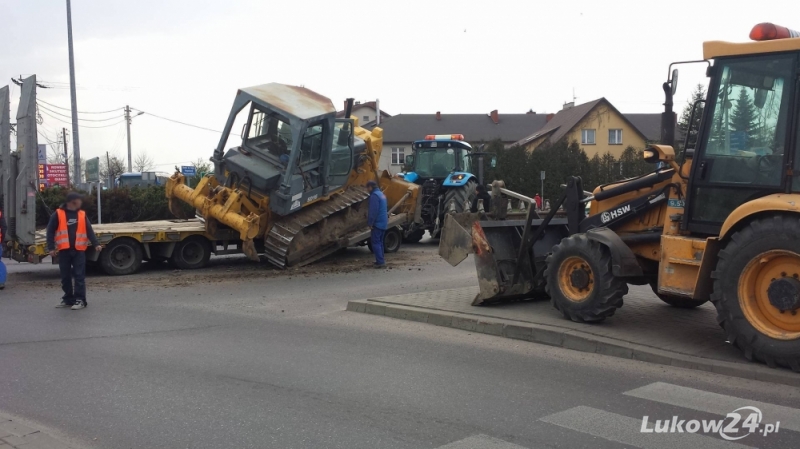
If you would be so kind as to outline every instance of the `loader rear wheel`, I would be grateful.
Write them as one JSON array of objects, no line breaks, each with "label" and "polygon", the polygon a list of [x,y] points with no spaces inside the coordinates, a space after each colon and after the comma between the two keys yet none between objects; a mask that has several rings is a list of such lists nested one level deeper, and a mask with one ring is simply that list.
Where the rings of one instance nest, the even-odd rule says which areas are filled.
[{"label": "loader rear wheel", "polygon": [[735,233],[719,253],[716,270],[712,274],[714,285],[711,299],[717,309],[718,321],[726,333],[728,340],[742,351],[747,359],[761,361],[772,367],[787,366],[800,373],[800,219],[777,215],[772,217],[757,219]]},{"label": "loader rear wheel", "polygon": [[655,295],[665,303],[676,308],[691,309],[695,308],[708,302],[707,300],[696,300],[668,294],[659,293],[657,283],[651,282],[650,285]]},{"label": "loader rear wheel", "polygon": [[132,274],[138,271],[142,263],[143,253],[141,245],[139,242],[131,238],[122,237],[112,240],[100,253],[99,259],[101,267],[106,274],[111,275],[125,275]]},{"label": "loader rear wheel", "polygon": [[577,234],[563,240],[553,248],[552,252],[546,259],[545,277],[547,281],[545,287],[554,307],[562,313],[565,317],[577,322],[598,322],[613,315],[617,309],[623,305],[623,297],[628,291],[627,283],[614,276],[611,270],[611,255],[607,248],[600,243],[590,240],[583,234]]},{"label": "loader rear wheel", "polygon": [[177,244],[170,259],[175,266],[180,269],[196,269],[204,267],[209,261],[211,253],[211,248],[207,239],[201,236],[196,235],[188,237]]}]

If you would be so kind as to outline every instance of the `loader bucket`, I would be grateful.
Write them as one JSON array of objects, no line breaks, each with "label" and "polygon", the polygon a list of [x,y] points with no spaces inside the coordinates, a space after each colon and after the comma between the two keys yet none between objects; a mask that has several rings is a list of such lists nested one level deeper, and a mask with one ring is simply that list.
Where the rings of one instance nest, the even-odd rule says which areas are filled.
[{"label": "loader bucket", "polygon": [[[529,299],[545,295],[544,290],[544,259],[554,246],[567,234],[565,220],[557,219],[548,224],[530,250],[518,259],[525,220],[507,220],[492,221],[480,218],[480,214],[465,214],[447,214],[439,246],[439,254],[454,267],[466,258],[468,254],[473,254],[478,280],[479,292],[471,304],[476,306],[508,300]],[[534,229],[541,225],[542,219],[532,219]],[[518,277],[514,283],[515,273]]]}]

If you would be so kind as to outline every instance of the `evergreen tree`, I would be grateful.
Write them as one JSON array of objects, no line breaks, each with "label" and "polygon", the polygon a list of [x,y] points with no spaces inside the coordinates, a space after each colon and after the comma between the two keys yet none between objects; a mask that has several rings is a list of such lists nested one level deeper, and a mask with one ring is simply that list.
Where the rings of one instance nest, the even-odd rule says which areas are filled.
[{"label": "evergreen tree", "polygon": [[694,121],[690,123],[693,105],[698,101],[704,100],[706,96],[706,92],[705,87],[701,84],[697,84],[690,99],[685,106],[678,121],[678,132],[679,140],[677,143],[678,149],[682,151],[687,132],[689,131],[688,148],[696,148],[698,135],[699,126],[703,115],[704,107],[704,102],[699,103],[695,111]]},{"label": "evergreen tree", "polygon": [[748,94],[746,88],[742,87],[732,110],[730,120],[730,128],[732,132],[744,132],[747,137],[747,141],[744,148],[758,146],[759,134],[759,126],[758,111],[753,101]]}]

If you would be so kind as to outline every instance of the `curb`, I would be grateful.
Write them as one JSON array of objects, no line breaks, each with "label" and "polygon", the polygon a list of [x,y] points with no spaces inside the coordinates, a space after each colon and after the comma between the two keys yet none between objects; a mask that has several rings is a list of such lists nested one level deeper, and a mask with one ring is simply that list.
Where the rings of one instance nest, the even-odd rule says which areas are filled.
[{"label": "curb", "polygon": [[367,299],[349,301],[345,310],[349,311],[419,322],[537,343],[585,352],[593,353],[663,365],[674,366],[742,378],[795,386],[800,386],[800,375],[787,370],[769,368],[762,365],[747,363],[734,363],[691,356],[573,330],[544,325],[491,317],[477,317],[473,315],[379,302]]}]

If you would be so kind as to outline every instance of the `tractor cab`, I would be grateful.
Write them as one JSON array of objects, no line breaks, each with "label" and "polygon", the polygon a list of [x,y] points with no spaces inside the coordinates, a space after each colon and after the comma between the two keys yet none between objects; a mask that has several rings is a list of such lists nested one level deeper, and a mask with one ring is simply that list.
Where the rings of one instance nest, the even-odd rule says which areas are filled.
[{"label": "tractor cab", "polygon": [[[344,185],[350,174],[357,154],[364,152],[366,142],[354,136],[354,122],[350,119],[335,119],[336,111],[329,99],[305,88],[274,83],[239,90],[218,146],[214,153],[215,175],[221,183],[269,198],[270,210],[280,215],[287,215],[300,209],[302,205],[329,194]],[[241,145],[225,151],[224,147],[237,118],[243,110],[248,112],[241,129]]]},{"label": "tractor cab", "polygon": [[424,140],[414,141],[413,146],[413,154],[405,157],[405,181],[421,184],[429,180],[433,180],[440,186],[460,186],[465,184],[474,177],[471,156],[473,150],[471,145],[464,141],[463,134],[454,134],[450,135],[427,135]]}]

